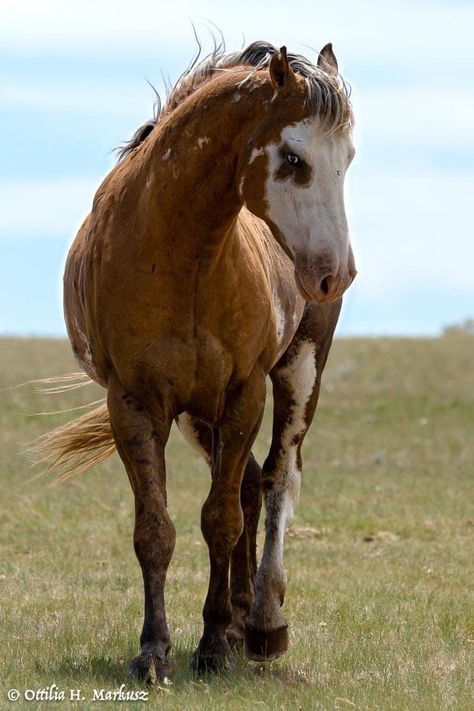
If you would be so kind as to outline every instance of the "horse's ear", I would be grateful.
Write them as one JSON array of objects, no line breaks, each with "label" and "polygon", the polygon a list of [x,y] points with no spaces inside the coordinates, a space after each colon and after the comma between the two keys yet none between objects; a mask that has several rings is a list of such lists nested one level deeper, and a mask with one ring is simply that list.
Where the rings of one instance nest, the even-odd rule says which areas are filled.
[{"label": "horse's ear", "polygon": [[317,66],[324,71],[329,74],[336,75],[338,74],[338,65],[337,60],[332,47],[332,43],[327,43],[321,50],[319,54]]},{"label": "horse's ear", "polygon": [[269,68],[271,80],[276,90],[278,91],[284,88],[287,84],[292,71],[289,65],[287,57],[287,50],[285,46],[281,46],[279,53],[273,54],[270,63]]}]

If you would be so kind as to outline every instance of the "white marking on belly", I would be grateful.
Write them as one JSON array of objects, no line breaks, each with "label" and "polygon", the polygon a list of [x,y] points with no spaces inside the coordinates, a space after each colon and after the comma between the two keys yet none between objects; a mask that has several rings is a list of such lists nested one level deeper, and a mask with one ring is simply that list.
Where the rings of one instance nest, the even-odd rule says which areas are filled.
[{"label": "white marking on belly", "polygon": [[239,102],[241,98],[241,95],[238,93],[237,93],[233,95],[233,102]]},{"label": "white marking on belly", "polygon": [[168,148],[165,152],[162,157],[162,160],[165,161],[169,160],[169,159],[171,155],[171,148]]},{"label": "white marking on belly", "polygon": [[150,189],[151,186],[153,181],[153,174],[150,173],[147,177],[146,180],[145,185],[146,189]]},{"label": "white marking on belly", "polygon": [[198,454],[203,457],[207,464],[210,465],[211,461],[206,450],[202,446],[199,439],[198,433],[193,424],[191,416],[186,413],[182,413],[177,419],[177,425],[179,430],[186,440]]}]

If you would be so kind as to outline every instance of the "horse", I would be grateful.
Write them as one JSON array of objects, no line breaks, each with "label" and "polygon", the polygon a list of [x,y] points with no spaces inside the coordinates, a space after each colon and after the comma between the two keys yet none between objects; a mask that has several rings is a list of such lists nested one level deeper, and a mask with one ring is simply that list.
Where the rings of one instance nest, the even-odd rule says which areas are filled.
[{"label": "horse", "polygon": [[[241,52],[219,50],[191,66],[178,81],[164,106],[124,146],[119,161],[97,190],[91,210],[69,251],[64,274],[64,312],[73,354],[87,377],[107,390],[105,404],[48,434],[43,442],[56,466],[75,473],[108,456],[116,448],[126,469],[135,499],[134,547],[143,575],[145,602],[139,654],[130,664],[130,675],[151,682],[169,677],[171,640],[165,612],[165,581],[175,542],[175,529],[167,510],[165,448],[173,421],[211,468],[210,492],[201,510],[201,529],[209,550],[210,568],[209,587],[203,610],[204,631],[190,662],[196,674],[235,667],[234,647],[241,645],[248,660],[272,661],[288,649],[288,626],[282,610],[287,585],[283,561],[284,534],[299,495],[302,465],[301,445],[316,411],[321,381],[345,291],[357,275],[344,206],[344,176],[354,154],[352,106],[331,44],[324,45],[315,63],[265,42],[254,42]],[[267,375],[272,380],[274,405],[273,434],[268,456],[261,468],[251,451],[264,411]],[[261,561],[257,567],[256,534],[263,498],[266,507],[265,540]]]}]

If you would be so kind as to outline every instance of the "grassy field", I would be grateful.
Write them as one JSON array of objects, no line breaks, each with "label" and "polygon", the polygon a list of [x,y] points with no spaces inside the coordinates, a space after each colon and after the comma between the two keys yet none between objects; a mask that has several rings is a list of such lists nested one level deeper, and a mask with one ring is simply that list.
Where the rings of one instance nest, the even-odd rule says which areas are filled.
[{"label": "grassy field", "polygon": [[[208,491],[208,472],[175,431],[168,446],[169,507],[179,534],[168,578],[167,600],[175,669],[172,686],[153,689],[147,702],[116,704],[122,708],[144,709],[152,704],[168,709],[474,709],[474,482],[474,337],[456,333],[437,340],[339,340],[333,346],[324,383],[317,420],[305,442],[302,497],[287,538],[286,557],[289,587],[285,608],[291,628],[291,647],[288,654],[266,667],[239,659],[237,672],[208,680],[193,679],[187,664],[201,633],[201,614],[208,578],[207,552],[199,530],[199,509]],[[1,450],[1,549],[0,572],[1,619],[0,708],[31,708],[48,706],[22,701],[23,692],[57,685],[60,690],[81,689],[85,703],[60,702],[56,708],[92,708],[93,689],[113,690],[126,680],[127,661],[136,654],[142,614],[142,582],[131,543],[133,499],[125,473],[116,455],[101,467],[67,483],[50,487],[47,478],[25,484],[32,473],[20,446],[72,415],[30,416],[35,412],[70,407],[101,397],[95,385],[66,395],[39,397],[28,387],[0,392]],[[32,378],[76,370],[65,341],[1,339],[1,389]],[[269,411],[256,447],[261,460],[269,444]],[[7,691],[13,687],[22,693],[17,704],[7,702]]]}]

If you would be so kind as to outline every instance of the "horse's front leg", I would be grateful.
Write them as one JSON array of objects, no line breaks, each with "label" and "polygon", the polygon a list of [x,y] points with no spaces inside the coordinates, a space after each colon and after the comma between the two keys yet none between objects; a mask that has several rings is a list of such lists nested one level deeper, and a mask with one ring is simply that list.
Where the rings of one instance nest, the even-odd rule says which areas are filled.
[{"label": "horse's front leg", "polygon": [[[232,552],[231,561],[230,581],[232,612],[232,620],[226,632],[226,636],[230,645],[234,647],[242,647],[244,639],[244,624],[250,610],[255,597],[255,578],[257,570],[256,547],[256,541],[258,525],[262,502],[261,485],[261,468],[251,452],[245,469],[241,486],[241,505],[243,513],[243,530]],[[183,435],[192,447],[202,456],[212,469],[212,429],[206,424],[185,413],[177,417],[177,425]]]},{"label": "horse's front leg", "polygon": [[229,399],[221,427],[214,429],[212,460],[212,481],[209,495],[202,509],[201,528],[209,549],[210,567],[209,587],[203,611],[204,629],[202,637],[191,661],[191,668],[196,672],[215,671],[236,665],[225,632],[232,621],[232,610],[229,586],[229,569],[232,552],[243,530],[243,515],[240,496],[243,474],[248,461],[252,445],[259,428],[265,403],[265,375],[259,372],[239,388],[239,392]]},{"label": "horse's front leg", "polygon": [[262,502],[261,483],[261,468],[252,453],[245,469],[241,489],[241,503],[244,519],[244,525],[242,533],[232,553],[230,579],[232,611],[232,621],[226,632],[227,639],[233,647],[242,647],[244,639],[244,626],[255,598],[255,578],[257,570],[256,541]]},{"label": "horse's front leg", "polygon": [[141,653],[130,664],[130,675],[152,683],[157,678],[161,681],[169,675],[170,665],[167,658],[171,647],[170,637],[166,619],[164,599],[165,578],[175,543],[175,528],[167,513],[165,461],[164,450],[171,424],[155,421],[135,396],[123,390],[117,380],[112,377],[108,389],[108,405],[112,429],[119,454],[126,468],[135,497],[134,548],[143,573],[145,600],[144,623],[140,639]]},{"label": "horse's front leg", "polygon": [[301,457],[301,445],[315,413],[318,400],[321,377],[326,361],[340,309],[340,301],[329,305],[307,304],[301,324],[291,344],[271,373],[274,398],[274,419],[271,449],[262,469],[262,481],[266,512],[265,528],[266,534],[262,558],[256,577],[256,598],[246,622],[244,650],[247,657],[257,661],[271,660],[281,655],[288,647],[287,622],[281,610],[286,592],[287,583],[283,560],[283,549],[285,529],[292,517],[299,494],[302,464]]}]

